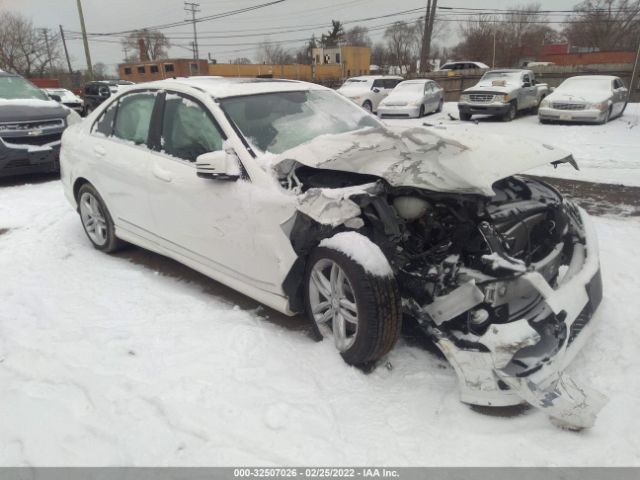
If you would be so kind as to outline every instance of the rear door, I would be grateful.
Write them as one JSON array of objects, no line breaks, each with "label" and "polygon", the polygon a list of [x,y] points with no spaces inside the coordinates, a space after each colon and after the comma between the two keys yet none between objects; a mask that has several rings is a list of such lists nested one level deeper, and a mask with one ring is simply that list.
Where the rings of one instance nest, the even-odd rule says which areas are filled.
[{"label": "rear door", "polygon": [[379,104],[388,94],[385,88],[384,79],[375,79],[372,84],[371,99],[373,112],[376,112]]},{"label": "rear door", "polygon": [[117,227],[145,238],[153,225],[151,218],[146,188],[151,155],[148,148],[150,125],[158,92],[149,90],[129,93],[111,104],[101,115],[92,127],[92,140],[89,154],[92,158],[92,181],[100,194],[104,199]]},{"label": "rear door", "polygon": [[537,105],[537,87],[533,83],[532,77],[529,73],[525,73],[522,77],[522,88],[520,89],[519,102],[519,109],[526,109],[534,107]]}]

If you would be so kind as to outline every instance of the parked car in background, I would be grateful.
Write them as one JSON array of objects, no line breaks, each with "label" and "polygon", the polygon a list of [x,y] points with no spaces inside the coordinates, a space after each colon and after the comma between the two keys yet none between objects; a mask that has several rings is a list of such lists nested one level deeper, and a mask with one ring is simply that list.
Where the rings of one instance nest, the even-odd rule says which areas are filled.
[{"label": "parked car in background", "polygon": [[43,89],[48,96],[53,99],[57,101],[67,107],[70,108],[80,115],[84,115],[83,99],[73,93],[69,90],[61,88],[47,88]]},{"label": "parked car in background", "polygon": [[66,127],[80,121],[79,115],[50,98],[41,90],[19,75],[0,71],[0,177],[42,172],[54,172],[59,170],[59,153],[62,134]]},{"label": "parked car in background", "polygon": [[370,112],[377,113],[378,106],[381,101],[390,94],[393,89],[404,79],[399,76],[379,76],[369,75],[349,78],[345,82],[337,91],[339,93]]},{"label": "parked car in background", "polygon": [[85,113],[88,114],[113,94],[117,93],[120,88],[123,87],[134,84],[133,82],[122,80],[105,80],[101,81],[92,81],[85,84],[84,93],[83,105]]},{"label": "parked car in background", "polygon": [[551,121],[574,122],[589,122],[603,124],[616,117],[623,115],[626,108],[628,96],[628,90],[620,78],[613,76],[594,75],[592,76],[579,76],[568,78],[547,97],[542,101],[538,113],[540,123],[546,123]]},{"label": "parked car in background", "polygon": [[82,227],[95,248],[109,253],[127,241],[177,260],[285,314],[306,313],[317,335],[330,338],[346,363],[369,367],[394,347],[403,321],[412,321],[430,337],[455,367],[464,403],[503,407],[529,402],[565,425],[577,428],[590,427],[604,402],[601,396],[576,383],[562,372],[596,324],[595,312],[602,298],[596,232],[587,214],[542,180],[514,175],[541,165],[575,163],[570,153],[529,139],[414,127],[391,130],[374,117],[328,88],[308,83],[282,80],[195,77],[146,83],[120,92],[64,134],[60,172],[66,198],[79,214]]},{"label": "parked car in background", "polygon": [[433,80],[418,79],[404,81],[398,84],[389,95],[380,102],[377,113],[380,118],[404,118],[411,117],[416,118],[421,117],[428,113],[438,112],[441,111],[444,103],[444,90]]},{"label": "parked car in background", "polygon": [[453,71],[462,70],[485,69],[490,69],[490,67],[482,62],[466,61],[458,61],[454,62],[448,62],[440,66],[440,68],[436,71]]},{"label": "parked car in background", "polygon": [[548,84],[538,84],[534,74],[531,70],[509,69],[487,71],[474,87],[466,89],[461,96],[458,105],[460,120],[466,121],[471,119],[474,114],[493,115],[499,116],[505,121],[510,121],[516,118],[518,112],[527,111],[536,112],[540,103],[549,93]]}]

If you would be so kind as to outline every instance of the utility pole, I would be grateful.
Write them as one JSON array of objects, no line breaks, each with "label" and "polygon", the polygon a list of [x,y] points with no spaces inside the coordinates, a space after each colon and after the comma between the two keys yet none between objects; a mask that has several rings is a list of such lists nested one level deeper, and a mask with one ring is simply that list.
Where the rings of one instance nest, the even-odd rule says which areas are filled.
[{"label": "utility pole", "polygon": [[638,38],[638,43],[637,50],[631,81],[628,92],[627,102],[631,102],[631,98],[634,88],[637,88],[640,81],[640,34]]},{"label": "utility pole", "polygon": [[90,53],[88,41],[86,31],[85,24],[81,2],[81,0],[77,0],[77,5],[81,27],[82,34],[86,60],[87,64],[88,79],[89,81],[93,80],[93,70]]},{"label": "utility pole", "polygon": [[425,30],[423,38],[423,42],[421,56],[421,67],[420,69],[422,73],[426,72],[428,68],[428,63],[430,55],[431,43],[431,38],[433,33],[433,29],[437,6],[437,0],[428,0],[427,5],[427,14],[425,20]]},{"label": "utility pole", "polygon": [[59,25],[60,33],[65,53],[67,63],[69,72],[71,76],[73,73],[72,68],[68,51],[66,42],[62,25]]},{"label": "utility pole", "polygon": [[190,12],[192,16],[192,19],[194,38],[193,44],[194,46],[194,59],[199,61],[199,54],[197,34],[196,21],[196,13],[200,12],[200,4],[193,2],[188,2],[184,1],[184,9],[186,12]]},{"label": "utility pole", "polygon": [[496,52],[496,34],[497,28],[494,24],[493,33],[493,49],[492,66],[493,70],[495,68]]},{"label": "utility pole", "polygon": [[47,63],[49,64],[50,72],[50,74],[53,69],[51,56],[51,52],[48,37],[48,29],[46,28],[41,28],[42,33],[44,37],[47,54]]},{"label": "utility pole", "polygon": [[424,74],[427,70],[428,55],[427,48],[427,36],[429,27],[431,6],[431,0],[428,0],[427,3],[425,17],[425,22],[424,26],[422,44],[420,60],[420,73]]}]

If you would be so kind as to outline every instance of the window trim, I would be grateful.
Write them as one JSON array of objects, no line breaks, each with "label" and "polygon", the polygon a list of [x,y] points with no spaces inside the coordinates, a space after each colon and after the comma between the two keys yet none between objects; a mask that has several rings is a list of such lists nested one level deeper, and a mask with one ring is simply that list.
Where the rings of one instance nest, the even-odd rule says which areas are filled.
[{"label": "window trim", "polygon": [[[227,136],[212,112],[203,102],[190,94],[168,89],[162,91],[158,98],[162,96],[162,101],[152,115],[158,115],[154,125],[153,118],[149,134],[154,136],[149,139],[149,150],[154,153],[175,161],[192,166],[195,170],[195,161],[188,160],[173,156],[162,151],[161,139],[164,132],[164,114],[166,103],[166,97],[168,94],[177,95],[195,103],[201,108],[212,122],[224,142],[228,140]],[[240,167],[244,172],[244,165]]]},{"label": "window trim", "polygon": [[[149,93],[155,93],[155,101],[150,121],[149,130],[145,143],[129,146],[139,147],[143,147],[148,150],[151,150],[150,146],[150,139],[152,126],[154,121],[154,115],[161,92],[159,89],[151,88],[129,91],[113,99],[103,110],[91,126],[89,134],[94,137],[118,143],[122,143],[114,139],[113,140],[116,120],[119,113],[120,103],[122,99],[130,95]],[[102,119],[106,112],[115,102],[116,109],[111,127],[111,133],[104,137],[95,133],[97,123]],[[121,140],[120,137],[115,137]]]}]

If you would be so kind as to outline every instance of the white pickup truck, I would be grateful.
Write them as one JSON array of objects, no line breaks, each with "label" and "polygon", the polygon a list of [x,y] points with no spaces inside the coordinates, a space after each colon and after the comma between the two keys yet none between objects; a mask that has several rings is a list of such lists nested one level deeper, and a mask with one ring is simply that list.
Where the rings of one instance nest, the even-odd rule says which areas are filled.
[{"label": "white pickup truck", "polygon": [[535,114],[540,103],[550,92],[547,84],[537,84],[534,73],[530,70],[508,69],[487,71],[475,86],[464,90],[458,104],[460,119],[465,121],[471,119],[472,115],[478,114],[491,115],[498,115],[505,121],[511,121],[516,117],[519,111],[528,111]]}]

